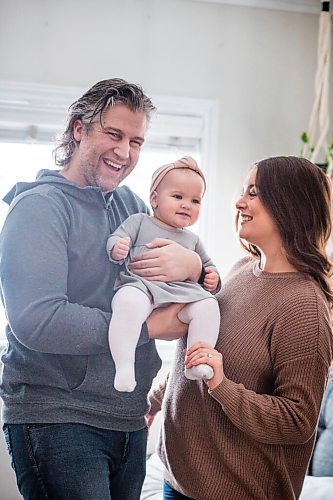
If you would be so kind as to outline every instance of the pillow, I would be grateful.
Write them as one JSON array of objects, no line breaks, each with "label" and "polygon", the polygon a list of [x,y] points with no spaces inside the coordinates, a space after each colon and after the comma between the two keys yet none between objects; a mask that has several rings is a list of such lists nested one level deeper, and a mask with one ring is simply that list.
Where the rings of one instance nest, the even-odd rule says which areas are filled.
[{"label": "pillow", "polygon": [[147,461],[146,466],[146,477],[143,486],[141,494],[140,500],[163,500],[163,465],[157,454],[158,453],[153,453]]},{"label": "pillow", "polygon": [[[333,384],[329,383],[325,392],[322,404],[318,426],[317,438],[312,457],[309,471],[311,476],[333,476]],[[332,488],[331,498],[333,499],[333,490]]]},{"label": "pillow", "polygon": [[306,476],[304,482],[301,494],[298,500],[332,500],[333,496],[333,477],[320,477]]}]

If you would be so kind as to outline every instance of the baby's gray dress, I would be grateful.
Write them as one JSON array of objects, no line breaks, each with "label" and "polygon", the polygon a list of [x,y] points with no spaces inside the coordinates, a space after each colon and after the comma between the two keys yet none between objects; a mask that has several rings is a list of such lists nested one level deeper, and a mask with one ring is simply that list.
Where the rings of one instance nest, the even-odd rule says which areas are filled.
[{"label": "baby's gray dress", "polygon": [[213,268],[217,273],[217,270],[205,250],[198,236],[187,229],[169,229],[159,225],[157,221],[147,214],[138,213],[127,218],[108,239],[107,246],[108,255],[118,239],[127,236],[131,239],[132,245],[128,256],[125,260],[117,261],[110,259],[113,263],[124,264],[125,270],[121,271],[119,276],[115,283],[115,291],[124,286],[129,285],[139,288],[148,295],[155,307],[172,303],[188,303],[212,297],[211,293],[203,289],[201,285],[195,282],[187,280],[182,282],[173,282],[149,281],[134,274],[128,269],[129,262],[138,254],[145,252],[150,250],[144,245],[150,242],[155,238],[166,238],[178,243],[188,249],[195,251],[200,256],[203,266]]}]

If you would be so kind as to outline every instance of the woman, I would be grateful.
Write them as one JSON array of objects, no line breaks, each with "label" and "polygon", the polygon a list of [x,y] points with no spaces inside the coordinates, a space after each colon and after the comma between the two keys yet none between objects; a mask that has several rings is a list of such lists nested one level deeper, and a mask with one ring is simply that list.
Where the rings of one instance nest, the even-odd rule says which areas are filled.
[{"label": "woman", "polygon": [[329,180],[319,168],[307,160],[293,157],[275,157],[260,161],[251,168],[241,196],[236,204],[238,233],[242,243],[251,255],[234,265],[217,296],[221,313],[220,334],[215,350],[200,342],[184,353],[185,341],[179,340],[177,358],[183,358],[187,368],[203,363],[209,364],[214,370],[213,378],[205,382],[195,382],[185,379],[180,363],[175,363],[167,385],[156,389],[150,394],[151,417],[162,407],[164,415],[159,450],[159,454],[165,466],[165,499],[195,498],[201,500],[293,499],[299,497],[313,447],[321,402],[332,357],[332,334],[330,313],[333,305],[333,297],[329,279],[332,269],[325,250],[331,231],[331,190]]}]

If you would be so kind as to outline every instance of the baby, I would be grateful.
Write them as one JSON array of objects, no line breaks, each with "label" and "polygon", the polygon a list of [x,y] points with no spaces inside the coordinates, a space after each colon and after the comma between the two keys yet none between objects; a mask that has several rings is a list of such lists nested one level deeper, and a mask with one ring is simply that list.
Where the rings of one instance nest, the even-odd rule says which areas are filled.
[{"label": "baby", "polygon": [[[109,328],[109,343],[116,370],[114,385],[117,391],[132,392],[135,388],[135,352],[142,326],[153,309],[173,303],[183,303],[187,305],[177,314],[180,320],[189,325],[187,343],[188,348],[202,339],[214,348],[218,335],[220,318],[217,300],[210,294],[216,291],[219,285],[219,274],[205,251],[199,237],[185,228],[194,224],[198,219],[206,186],[204,175],[193,158],[185,157],[175,162],[162,166],[153,174],[150,192],[150,201],[154,216],[140,213],[129,216],[107,240],[107,252],[111,261],[120,264],[125,263],[125,270],[121,272],[115,284],[116,292],[112,301],[112,317]],[[134,256],[145,251],[149,251],[145,245],[156,237],[171,239],[181,245],[198,253],[206,273],[203,287],[198,283],[190,281],[176,282],[148,281],[131,272],[127,266]],[[185,370],[186,378],[193,380],[210,379],[213,375],[213,369],[208,365],[203,364]]]}]

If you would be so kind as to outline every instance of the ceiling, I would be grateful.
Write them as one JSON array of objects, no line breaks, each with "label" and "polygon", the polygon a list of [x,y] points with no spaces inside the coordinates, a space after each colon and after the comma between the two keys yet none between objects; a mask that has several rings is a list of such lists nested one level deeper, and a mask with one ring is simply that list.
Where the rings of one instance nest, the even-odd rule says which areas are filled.
[{"label": "ceiling", "polygon": [[195,0],[198,1],[206,2],[242,6],[251,7],[255,7],[288,11],[310,13],[319,14],[321,11],[321,7],[322,3],[321,0]]}]

